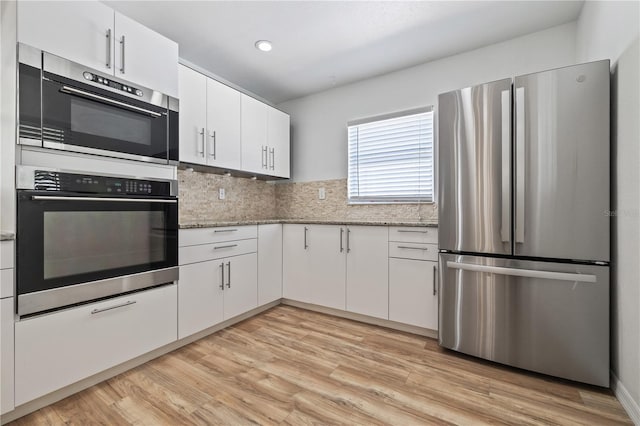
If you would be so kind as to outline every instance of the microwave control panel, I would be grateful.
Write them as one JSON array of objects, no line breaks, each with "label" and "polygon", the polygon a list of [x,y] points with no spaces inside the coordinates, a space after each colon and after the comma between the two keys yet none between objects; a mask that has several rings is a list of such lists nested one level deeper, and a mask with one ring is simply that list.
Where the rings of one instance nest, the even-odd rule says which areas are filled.
[{"label": "microwave control panel", "polygon": [[171,190],[169,182],[113,177],[46,171],[39,170],[35,172],[34,181],[34,189],[46,191],[58,191],[110,195],[135,195],[158,196],[170,196]]},{"label": "microwave control panel", "polygon": [[143,96],[143,91],[139,89],[134,87],[122,84],[116,81],[111,80],[107,78],[85,71],[83,74],[83,76],[86,80],[101,84],[110,87],[130,94],[134,94],[140,97]]}]

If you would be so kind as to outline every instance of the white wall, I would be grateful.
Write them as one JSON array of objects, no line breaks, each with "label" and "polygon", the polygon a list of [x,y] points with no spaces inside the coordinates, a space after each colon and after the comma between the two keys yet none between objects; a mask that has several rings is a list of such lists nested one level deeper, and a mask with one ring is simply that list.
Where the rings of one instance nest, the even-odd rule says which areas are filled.
[{"label": "white wall", "polygon": [[280,104],[279,107],[291,114],[292,128],[292,178],[296,181],[308,181],[347,178],[347,148],[346,123],[350,120],[428,105],[436,105],[439,93],[475,84],[575,63],[575,40],[576,28],[574,22],[421,65],[333,89]]},{"label": "white wall", "polygon": [[586,2],[578,21],[576,43],[578,61],[587,61],[608,58],[612,60],[612,83],[611,87],[612,105],[611,117],[612,173],[612,209],[618,213],[612,220],[612,269],[611,280],[612,302],[612,369],[622,384],[616,390],[616,394],[630,414],[635,416],[636,423],[640,424],[640,173],[640,66],[639,43],[640,21],[640,3],[636,2]]}]

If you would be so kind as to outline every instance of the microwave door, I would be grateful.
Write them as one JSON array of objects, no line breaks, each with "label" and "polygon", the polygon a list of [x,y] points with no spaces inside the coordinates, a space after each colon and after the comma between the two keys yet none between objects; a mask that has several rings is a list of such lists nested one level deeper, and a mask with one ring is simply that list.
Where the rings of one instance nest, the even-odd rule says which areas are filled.
[{"label": "microwave door", "polygon": [[438,139],[439,173],[438,209],[439,221],[439,250],[511,255],[511,78],[490,83],[442,94],[438,98],[438,119],[439,135]]}]

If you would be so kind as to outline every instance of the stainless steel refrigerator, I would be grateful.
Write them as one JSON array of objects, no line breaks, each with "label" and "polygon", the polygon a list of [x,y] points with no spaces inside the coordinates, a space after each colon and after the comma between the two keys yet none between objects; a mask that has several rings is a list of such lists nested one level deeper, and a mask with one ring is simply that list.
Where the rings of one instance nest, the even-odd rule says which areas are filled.
[{"label": "stainless steel refrigerator", "polygon": [[609,60],[578,65],[510,78],[441,94],[438,99],[438,188],[440,289],[439,304],[439,342],[441,346],[501,363],[572,380],[609,387],[609,243],[610,227]]}]

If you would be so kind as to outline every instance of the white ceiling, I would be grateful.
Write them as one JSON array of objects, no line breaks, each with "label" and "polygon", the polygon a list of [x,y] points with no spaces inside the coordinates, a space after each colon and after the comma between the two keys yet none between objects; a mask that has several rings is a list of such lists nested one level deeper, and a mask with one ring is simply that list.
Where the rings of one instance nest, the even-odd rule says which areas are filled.
[{"label": "white ceiling", "polygon": [[[355,81],[404,68],[572,21],[578,18],[583,1],[338,1],[104,1],[113,8],[179,43],[182,58],[272,102],[277,103]],[[255,49],[254,44],[259,38],[273,41],[273,50],[266,54]]]}]

